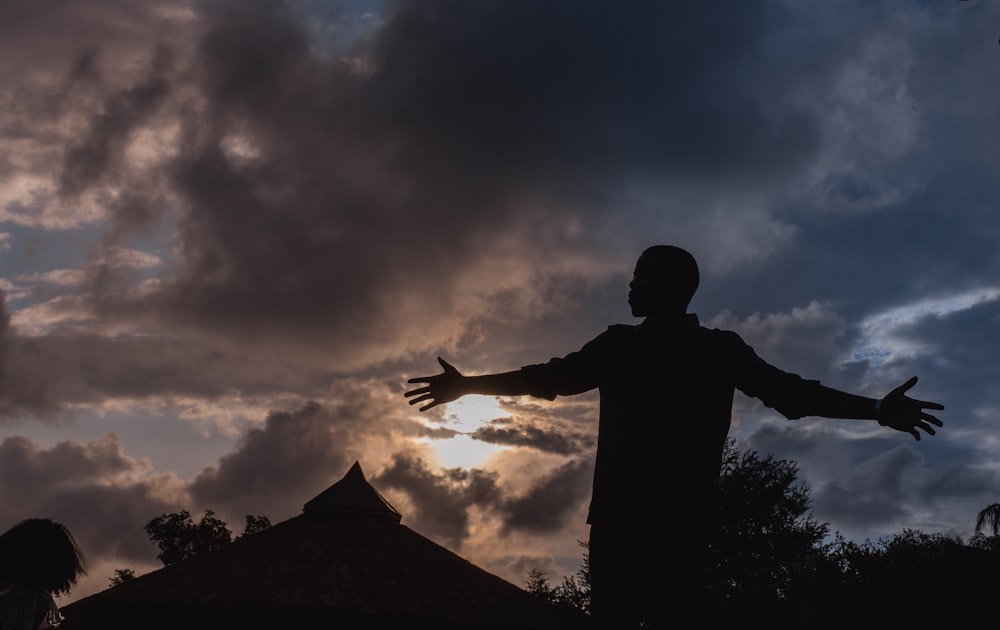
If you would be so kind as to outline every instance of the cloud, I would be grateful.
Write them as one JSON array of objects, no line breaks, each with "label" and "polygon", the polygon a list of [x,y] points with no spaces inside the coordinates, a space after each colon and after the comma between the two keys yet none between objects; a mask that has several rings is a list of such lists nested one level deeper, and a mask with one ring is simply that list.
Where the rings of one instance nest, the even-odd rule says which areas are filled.
[{"label": "cloud", "polygon": [[4,530],[20,520],[31,517],[53,518],[69,527],[88,558],[115,557],[127,562],[148,560],[152,547],[141,528],[144,522],[165,511],[174,511],[184,505],[184,490],[182,482],[171,474],[154,473],[148,461],[137,460],[126,455],[117,436],[111,434],[92,443],[65,441],[46,449],[27,437],[9,437],[0,442],[0,476],[4,481],[0,486],[0,521]]},{"label": "cloud", "polygon": [[504,421],[497,421],[488,426],[478,428],[469,435],[474,438],[488,443],[515,446],[528,446],[545,452],[563,455],[577,454],[581,449],[580,443],[583,436],[568,435],[560,431],[548,430],[534,426],[505,426],[511,423]]},{"label": "cloud", "polygon": [[394,457],[392,463],[373,478],[373,483],[392,489],[405,491],[412,503],[412,512],[403,516],[412,527],[423,534],[442,541],[452,548],[459,548],[470,535],[471,519],[470,510],[475,506],[488,508],[500,501],[501,493],[497,483],[497,475],[480,469],[470,470],[455,468],[437,472],[423,459],[400,454]]},{"label": "cloud", "polygon": [[789,313],[754,313],[741,320],[728,311],[724,311],[706,321],[705,326],[736,331],[765,360],[784,370],[798,373],[806,378],[825,380],[839,360],[840,354],[839,341],[844,336],[846,327],[844,318],[813,300],[805,307],[796,307]]},{"label": "cloud", "polygon": [[1000,287],[982,287],[956,294],[922,299],[914,303],[902,305],[866,317],[859,325],[861,336],[852,354],[853,360],[867,360],[877,366],[896,359],[934,352],[934,347],[926,347],[926,343],[906,334],[908,330],[912,330],[927,318],[943,318],[997,300],[1000,296]]},{"label": "cloud", "polygon": [[828,519],[835,514],[837,521],[847,527],[859,527],[902,520],[906,513],[907,497],[906,474],[920,463],[920,456],[911,447],[901,447],[856,466],[850,477],[828,483],[816,491],[814,498],[817,516],[822,519]]},{"label": "cloud", "polygon": [[110,336],[96,331],[92,334],[48,334],[37,338],[6,334],[0,361],[7,375],[5,394],[1,399],[10,411],[1,417],[17,417],[17,408],[58,410],[84,405],[100,408],[104,405],[138,403],[160,406],[177,401],[200,399],[210,406],[215,401],[230,400],[234,405],[273,397],[306,398],[325,394],[332,381],[331,369],[251,350],[249,354],[243,349],[224,343],[188,338],[170,339],[152,335]]},{"label": "cloud", "polygon": [[[281,2],[212,2],[186,13],[165,2],[140,11],[112,2],[85,22],[109,44],[65,50],[48,61],[63,71],[63,87],[90,95],[70,138],[25,140],[33,147],[59,147],[60,173],[47,192],[105,209],[86,221],[107,220],[106,245],[158,226],[177,230],[156,281],[135,292],[118,274],[94,277],[92,309],[104,319],[239,338],[253,336],[260,346],[302,355],[324,353],[346,371],[485,340],[481,331],[498,323],[537,322],[578,307],[583,294],[629,268],[636,238],[673,233],[697,250],[707,269],[723,275],[745,262],[765,260],[800,237],[797,228],[774,210],[813,182],[827,182],[837,168],[864,171],[908,152],[919,124],[906,89],[915,52],[904,42],[902,25],[856,49],[808,14],[730,2],[725,9],[650,5],[613,15],[600,3],[583,3],[567,14],[557,2],[526,6],[400,3],[389,5],[370,35],[350,40],[339,30],[322,31]],[[790,41],[799,46],[799,63],[772,72]],[[130,52],[130,71],[117,73],[116,46]],[[56,32],[76,14],[64,8],[44,33]],[[163,34],[142,44],[138,34],[163,24]],[[804,23],[816,32],[808,46],[795,35]],[[128,34],[114,30],[123,15],[136,23]],[[23,10],[17,18],[35,25],[36,12]],[[837,116],[827,116],[829,96],[836,96]],[[52,126],[70,114],[61,110],[47,118]],[[31,206],[26,196],[9,208]],[[86,326],[86,318],[62,323]]]},{"label": "cloud", "polygon": [[504,529],[509,530],[517,530],[533,532],[544,532],[561,531],[566,525],[569,516],[579,514],[581,504],[585,503],[590,496],[593,462],[592,458],[583,458],[565,463],[538,479],[535,485],[522,495],[505,501],[503,508],[504,512]]},{"label": "cloud", "polygon": [[[556,312],[589,285],[605,281],[618,267],[630,231],[681,225],[691,235],[714,223],[730,235],[735,257],[764,255],[795,232],[770,216],[763,198],[747,199],[749,189],[812,160],[821,139],[816,112],[770,85],[771,51],[761,45],[773,24],[760,9],[735,2],[724,15],[704,8],[647,6],[617,15],[609,26],[606,6],[584,3],[569,14],[546,2],[532,7],[392,4],[373,37],[359,40],[350,57],[367,59],[363,73],[340,56],[316,56],[306,25],[283,4],[219,2],[200,6],[193,44],[173,30],[143,52],[141,68],[114,82],[106,78],[104,51],[80,57],[74,72],[94,90],[95,107],[64,155],[58,190],[64,196],[104,195],[115,239],[165,220],[178,228],[177,246],[157,285],[141,295],[101,290],[96,307],[103,317],[142,317],[234,336],[249,335],[305,353],[315,347],[336,353],[345,370],[454,344],[482,322],[538,320]],[[654,224],[621,225],[621,237],[606,229],[635,198],[636,186],[659,210]],[[710,209],[708,189],[743,196],[744,217],[729,215],[731,195],[715,193],[717,212],[689,214],[691,204]],[[161,160],[152,159],[151,137],[160,138]],[[759,254],[739,251],[760,235]],[[155,22],[163,13],[150,12],[134,18]],[[610,245],[603,260],[593,258],[600,245]],[[665,192],[667,181],[688,194]],[[590,240],[596,232],[610,235],[601,243]]]},{"label": "cloud", "polygon": [[0,218],[30,227],[71,228],[100,221],[112,213],[122,217],[157,200],[155,178],[121,158],[130,138],[155,112],[169,92],[169,52],[184,38],[186,18],[161,9],[174,3],[153,2],[140,5],[114,1],[96,3],[10,2],[3,5],[3,61],[0,72],[5,84],[4,99],[9,105],[0,116],[0,124],[9,140],[0,151],[0,163],[8,165],[0,182]]},{"label": "cloud", "polygon": [[359,461],[366,474],[371,475],[382,468],[398,452],[416,448],[409,439],[424,434],[420,426],[400,414],[401,407],[376,387],[356,380],[337,383],[326,402],[310,401],[292,410],[270,412],[262,426],[250,428],[242,437],[234,450],[221,458],[217,465],[205,468],[191,483],[190,491],[193,501],[226,515],[263,514],[275,520],[291,517],[298,513],[305,502],[341,478],[354,461]]}]

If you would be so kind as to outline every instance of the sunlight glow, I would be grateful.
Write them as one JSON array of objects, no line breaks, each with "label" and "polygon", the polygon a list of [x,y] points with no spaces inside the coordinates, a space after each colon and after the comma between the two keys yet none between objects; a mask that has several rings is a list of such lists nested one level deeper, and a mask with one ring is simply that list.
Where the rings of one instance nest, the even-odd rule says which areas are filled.
[{"label": "sunlight glow", "polygon": [[446,426],[459,431],[467,431],[477,428],[476,425],[507,416],[501,407],[497,398],[491,396],[473,395],[468,395],[445,405],[446,410],[445,414]]},{"label": "sunlight glow", "polygon": [[425,440],[437,452],[441,465],[450,468],[458,467],[471,468],[481,464],[490,456],[503,450],[504,447],[473,439],[467,435],[476,429],[492,420],[509,415],[500,407],[499,401],[493,396],[469,395],[445,405],[444,422],[443,426],[461,433],[450,439]]}]

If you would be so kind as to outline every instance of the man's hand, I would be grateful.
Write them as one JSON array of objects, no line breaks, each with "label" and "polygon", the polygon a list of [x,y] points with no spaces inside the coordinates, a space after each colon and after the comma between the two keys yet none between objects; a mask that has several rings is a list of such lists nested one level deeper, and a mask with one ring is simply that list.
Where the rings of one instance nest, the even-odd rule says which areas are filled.
[{"label": "man's hand", "polygon": [[443,373],[432,376],[410,378],[407,383],[426,383],[426,386],[405,392],[405,397],[418,396],[408,402],[411,406],[428,400],[432,401],[418,409],[424,411],[440,404],[451,402],[464,394],[465,377],[455,368],[438,356],[438,361],[443,369]]},{"label": "man's hand", "polygon": [[930,435],[935,435],[935,430],[929,425],[943,426],[942,422],[934,416],[924,411],[925,409],[944,410],[943,406],[937,403],[916,400],[906,396],[905,392],[915,385],[918,379],[914,376],[903,384],[889,392],[881,401],[877,419],[880,425],[887,426],[900,431],[910,433],[916,440],[920,441],[920,434],[917,429],[921,429]]}]

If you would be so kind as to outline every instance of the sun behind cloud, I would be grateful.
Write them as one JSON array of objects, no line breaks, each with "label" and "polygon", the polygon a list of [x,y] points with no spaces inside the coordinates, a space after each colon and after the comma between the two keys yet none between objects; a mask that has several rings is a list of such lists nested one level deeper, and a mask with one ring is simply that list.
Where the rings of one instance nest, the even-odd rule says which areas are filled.
[{"label": "sun behind cloud", "polygon": [[504,447],[473,439],[468,434],[494,419],[505,417],[509,414],[502,409],[498,399],[491,396],[469,395],[444,405],[444,427],[457,431],[457,435],[447,439],[427,439],[426,443],[433,447],[437,453],[441,465],[450,468],[456,467],[471,468],[481,465],[487,458],[503,450]]}]

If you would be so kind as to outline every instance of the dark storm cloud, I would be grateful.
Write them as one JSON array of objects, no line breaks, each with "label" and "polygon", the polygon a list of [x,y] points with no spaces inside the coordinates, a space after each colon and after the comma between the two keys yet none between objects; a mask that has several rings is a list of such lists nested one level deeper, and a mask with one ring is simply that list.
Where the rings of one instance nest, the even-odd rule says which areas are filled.
[{"label": "dark storm cloud", "polygon": [[[112,165],[111,160],[122,156],[122,146],[132,132],[148,117],[153,116],[169,94],[169,83],[160,75],[163,71],[161,67],[169,64],[169,52],[161,50],[155,59],[151,77],[144,82],[119,93],[112,94],[89,123],[87,135],[77,144],[67,150],[60,178],[60,195],[73,196],[98,181]],[[86,66],[90,65],[90,53],[85,53]]]},{"label": "dark storm cloud", "polygon": [[578,512],[581,505],[590,496],[593,460],[588,458],[568,462],[549,472],[524,494],[504,502],[504,526],[507,531],[516,530],[538,533],[556,531],[564,527],[569,516]]},{"label": "dark storm cloud", "polygon": [[470,434],[472,438],[493,444],[515,446],[528,446],[545,452],[562,455],[569,455],[578,454],[582,450],[581,443],[585,444],[588,450],[593,448],[590,436],[570,435],[559,431],[531,426],[503,426],[510,423],[505,421],[495,421],[489,426],[478,428]]},{"label": "dark storm cloud", "polygon": [[852,473],[826,482],[813,493],[814,511],[818,519],[835,523],[845,533],[854,535],[862,531],[898,532],[905,528],[944,533],[965,538],[971,536],[978,511],[993,501],[998,476],[993,472],[973,465],[941,466],[929,467],[926,456],[909,446],[903,446],[883,453],[856,465]]},{"label": "dark storm cloud", "polygon": [[436,140],[437,152],[478,158],[469,168],[483,167],[486,176],[502,165],[504,176],[527,180],[529,173],[555,177],[560,184],[580,184],[587,173],[618,177],[625,168],[630,176],[682,171],[699,175],[709,168],[724,177],[734,171],[755,176],[809,153],[816,133],[808,118],[790,106],[776,112],[756,98],[767,92],[766,53],[761,47],[768,9],[760,3],[717,3],[711,7],[644,2],[625,8],[598,2],[575,2],[570,11],[563,2],[509,3],[397,3],[373,46],[376,82],[393,97],[394,110],[406,125]]},{"label": "dark storm cloud", "polygon": [[90,444],[66,441],[45,449],[26,437],[8,437],[0,443],[0,530],[5,530],[16,522],[30,517],[51,518],[67,525],[91,562],[107,555],[137,561],[149,560],[153,548],[141,528],[144,523],[160,513],[181,509],[182,486],[179,480],[169,475],[151,475],[149,464],[127,457],[117,437],[111,435]]},{"label": "dark storm cloud", "polygon": [[[10,321],[10,314],[7,308],[6,293],[0,288],[0,425],[7,419],[22,417],[48,417],[56,411],[57,406],[44,391],[44,385],[38,381],[26,383],[21,382],[22,374],[21,368],[12,356],[18,351],[16,339],[11,330]],[[26,344],[21,344],[21,350],[25,349]]]},{"label": "dark storm cloud", "polygon": [[[871,532],[887,535],[908,528],[968,537],[978,511],[996,499],[997,475],[992,471],[991,450],[988,444],[973,450],[950,443],[938,443],[935,438],[925,438],[920,444],[900,442],[898,433],[883,431],[848,440],[820,419],[808,432],[796,430],[794,424],[781,420],[761,426],[745,437],[742,443],[758,451],[795,462],[799,468],[799,478],[810,484],[814,515],[818,520],[831,524],[831,530],[854,539],[872,536]],[[945,429],[963,433],[968,429],[950,416]]]},{"label": "dark storm cloud", "polygon": [[[961,464],[936,470],[933,478],[928,481],[922,490],[925,500],[931,503],[946,503],[966,500],[978,509],[997,501],[990,499],[996,496],[997,488],[1000,488],[1000,474],[978,463],[967,462]],[[970,510],[969,515],[974,514]]]},{"label": "dark storm cloud", "polygon": [[[5,43],[5,59],[10,62],[9,69],[21,68],[23,76],[33,79],[48,71],[75,81],[99,78],[100,74],[93,64],[102,50],[127,55],[152,42],[160,41],[171,35],[171,20],[165,19],[167,11],[175,13],[184,9],[175,3],[155,1],[136,3],[125,0],[85,0],[69,3],[58,0],[13,0],[4,2],[0,10],[0,37]],[[63,66],[67,52],[75,59],[69,67]]]},{"label": "dark storm cloud", "polygon": [[[114,214],[127,230],[143,229],[163,215],[163,172],[154,172],[137,163],[134,140],[162,122],[163,107],[173,96],[174,56],[184,57],[186,9],[170,1],[140,3],[86,0],[79,2],[5,2],[1,8],[0,78],[3,82],[0,134],[6,140],[0,147],[0,194],[0,216],[24,225],[52,227],[78,227]],[[117,238],[112,227],[108,238]]]},{"label": "dark storm cloud", "polygon": [[489,3],[393,3],[376,35],[359,46],[352,61],[316,56],[304,24],[280,2],[216,2],[203,5],[204,30],[197,48],[197,85],[203,104],[185,117],[181,149],[172,166],[173,186],[185,203],[176,273],[155,302],[177,317],[236,334],[265,329],[274,334],[323,336],[370,349],[381,339],[395,339],[398,347],[441,340],[441,331],[429,328],[423,341],[399,333],[436,310],[465,325],[510,298],[536,290],[512,276],[501,286],[482,285],[483,301],[477,308],[458,308],[463,273],[484,270],[494,256],[523,255],[539,288],[550,275],[576,275],[547,260],[591,245],[587,229],[567,238],[567,226],[595,227],[619,212],[613,202],[632,181],[692,179],[759,181],[809,162],[819,137],[811,114],[773,88],[769,68],[775,53],[762,44],[781,9],[753,3],[682,5],[646,3],[622,11],[601,3]]},{"label": "dark storm cloud", "polygon": [[[996,400],[995,394],[1000,393],[1000,364],[995,359],[1000,353],[1000,299],[993,298],[964,309],[946,314],[926,317],[901,332],[901,336],[920,346],[924,352],[938,359],[929,366],[934,372],[931,382],[943,389],[950,389],[965,383],[968,390],[994,394],[989,397]],[[963,404],[962,400],[953,400],[957,404]],[[994,285],[994,290],[1000,290],[1000,286]]]},{"label": "dark storm cloud", "polygon": [[105,403],[115,400],[145,400],[175,397],[215,400],[238,394],[248,396],[279,396],[297,391],[293,396],[308,397],[327,390],[331,371],[320,366],[316,371],[296,361],[290,363],[286,358],[261,355],[251,361],[246,353],[234,350],[230,345],[184,339],[172,340],[151,336],[117,338],[93,334],[51,334],[39,337],[20,337],[9,333],[0,337],[0,368],[6,375],[0,388],[0,421],[18,418],[30,413],[48,415],[68,405]]},{"label": "dark storm cloud", "polygon": [[800,478],[810,483],[814,515],[822,522],[833,522],[833,529],[856,531],[871,528],[887,531],[895,528],[896,523],[907,522],[920,502],[918,496],[926,462],[922,453],[910,445],[886,438],[845,441],[828,430],[818,430],[806,435],[787,424],[760,428],[748,438],[747,443],[758,452],[774,454],[777,458],[791,460],[799,466]]},{"label": "dark storm cloud", "polygon": [[[100,93],[87,130],[66,151],[63,183],[74,191],[116,175],[129,139],[143,127],[178,122],[181,129],[164,168],[136,176],[110,207],[117,216],[114,239],[179,210],[179,241],[158,290],[124,295],[95,283],[101,314],[178,321],[297,353],[332,352],[343,370],[478,339],[494,320],[538,320],[592,288],[578,279],[604,275],[634,234],[660,221],[713,225],[721,218],[692,192],[684,204],[621,206],[632,191],[645,200],[662,188],[699,186],[737,194],[793,179],[822,155],[823,144],[833,141],[816,105],[850,69],[852,40],[841,37],[845,26],[774,4],[743,2],[700,4],[644,3],[624,10],[601,3],[530,3],[392,2],[372,37],[356,42],[348,57],[323,55],[317,33],[286,2],[219,2],[198,3],[199,21],[188,26],[195,45],[171,32],[169,46],[150,43],[134,79]],[[67,71],[75,77],[102,77],[107,56],[89,47],[77,52]],[[743,227],[769,224],[767,211],[743,213],[741,200],[721,222],[739,243]],[[574,262],[597,255],[606,260],[589,269]],[[795,63],[787,63],[786,47],[795,44]],[[851,128],[850,138],[871,138]],[[144,25],[154,18],[131,15]]]},{"label": "dark storm cloud", "polygon": [[291,495],[290,500],[303,504],[312,496],[304,496],[315,490],[315,495],[333,479],[337,471],[346,469],[351,463],[343,452],[346,440],[337,431],[330,417],[318,403],[312,402],[299,409],[289,412],[271,412],[263,427],[251,429],[242,439],[237,449],[222,458],[217,467],[207,468],[191,484],[192,497],[206,506],[212,507],[247,497],[278,497]]},{"label": "dark storm cloud", "polygon": [[404,514],[404,519],[415,529],[457,548],[469,536],[470,518],[469,510],[474,506],[489,507],[499,502],[502,493],[497,484],[497,474],[481,470],[449,469],[440,472],[436,471],[423,459],[400,454],[394,457],[390,465],[381,471],[373,480],[379,487],[396,489],[406,492],[413,504],[413,514]]},{"label": "dark storm cloud", "polygon": [[840,358],[841,350],[838,343],[846,331],[844,319],[815,302],[806,305],[792,309],[791,313],[754,313],[742,320],[737,320],[732,313],[725,311],[705,322],[705,326],[736,331],[765,360],[785,370],[798,373],[808,378],[826,381]]},{"label": "dark storm cloud", "polygon": [[391,453],[401,448],[397,441],[405,440],[405,435],[420,435],[422,429],[399,417],[398,409],[363,384],[342,383],[336,388],[328,405],[313,401],[291,411],[272,411],[263,426],[247,431],[233,451],[222,457],[216,466],[205,468],[190,484],[189,491],[194,502],[227,515],[263,514],[275,520],[282,520],[298,513],[304,503],[342,477],[354,461],[359,461],[366,474],[371,474]]}]

